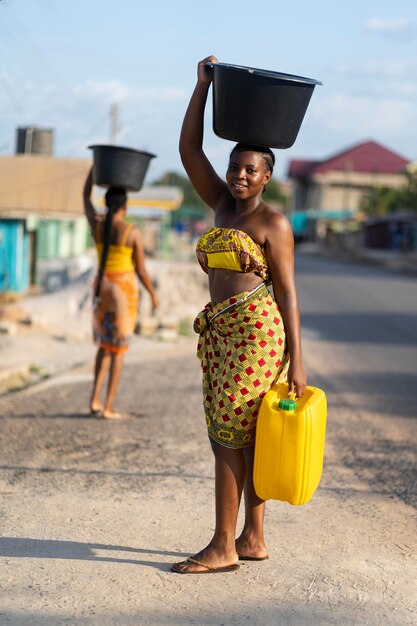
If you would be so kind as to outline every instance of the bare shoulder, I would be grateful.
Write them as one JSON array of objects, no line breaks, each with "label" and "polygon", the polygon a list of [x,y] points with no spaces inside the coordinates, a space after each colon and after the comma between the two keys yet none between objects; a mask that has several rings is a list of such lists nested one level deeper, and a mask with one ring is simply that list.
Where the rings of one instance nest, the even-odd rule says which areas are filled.
[{"label": "bare shoulder", "polygon": [[267,240],[274,239],[278,237],[284,238],[288,237],[292,238],[292,229],[288,219],[285,215],[274,210],[267,206],[264,213],[264,222]]},{"label": "bare shoulder", "polygon": [[141,243],[142,241],[142,234],[139,228],[133,225],[129,233],[128,237],[128,241],[130,241],[133,243]]}]

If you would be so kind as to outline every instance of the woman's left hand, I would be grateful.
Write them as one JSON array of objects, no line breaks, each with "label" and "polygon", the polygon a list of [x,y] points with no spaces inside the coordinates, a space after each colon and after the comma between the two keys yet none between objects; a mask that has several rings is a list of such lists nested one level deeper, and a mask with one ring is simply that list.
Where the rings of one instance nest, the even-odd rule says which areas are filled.
[{"label": "woman's left hand", "polygon": [[155,294],[154,293],[151,297],[152,305],[152,314],[155,314],[156,310],[159,306],[160,304],[158,296]]},{"label": "woman's left hand", "polygon": [[218,63],[218,59],[215,56],[211,55],[201,60],[198,64],[198,81],[203,84],[210,84],[213,79],[213,73],[211,68],[207,66],[207,62]]},{"label": "woman's left hand", "polygon": [[289,388],[288,394],[290,395],[295,392],[299,399],[304,393],[306,389],[307,383],[307,378],[305,370],[301,360],[298,362],[290,361],[287,379]]}]

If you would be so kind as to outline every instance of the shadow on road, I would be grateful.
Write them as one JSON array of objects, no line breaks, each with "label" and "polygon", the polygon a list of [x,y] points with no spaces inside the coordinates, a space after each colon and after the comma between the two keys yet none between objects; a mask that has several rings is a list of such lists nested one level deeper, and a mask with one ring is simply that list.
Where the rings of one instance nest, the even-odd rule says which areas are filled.
[{"label": "shadow on road", "polygon": [[22,473],[26,472],[34,474],[44,474],[53,473],[75,475],[98,476],[136,478],[168,478],[172,477],[186,480],[190,479],[195,480],[201,480],[214,481],[214,476],[199,475],[183,473],[176,471],[148,472],[132,472],[120,470],[112,470],[112,471],[96,469],[89,469],[50,467],[45,466],[41,467],[20,466],[8,465],[0,465],[0,471],[12,471]]},{"label": "shadow on road", "polygon": [[[100,561],[116,563],[127,563],[150,566],[164,571],[169,570],[171,564],[164,562],[134,559],[111,556],[112,552],[121,552],[134,553],[140,555],[159,555],[180,558],[188,556],[184,553],[150,549],[146,549],[115,545],[56,540],[7,537],[0,537],[0,556],[5,557],[80,560]],[[108,556],[97,554],[98,551],[110,552]]]},{"label": "shadow on road", "polygon": [[72,412],[66,413],[58,411],[52,406],[48,412],[48,409],[44,410],[40,413],[22,412],[23,413],[16,412],[9,415],[0,415],[0,419],[4,419],[8,417],[13,417],[13,419],[66,419],[95,420],[104,423],[123,423],[127,420],[134,418],[135,419],[149,417],[149,415],[144,413],[128,411],[130,412],[123,412],[123,419],[107,419],[100,415],[96,415],[92,414],[88,411]]},{"label": "shadow on road", "polygon": [[362,406],[369,412],[394,418],[402,418],[417,419],[417,393],[416,378],[414,374],[409,374],[388,372],[348,372],[332,376],[331,380],[326,381],[327,388],[344,389],[350,394],[363,395]]},{"label": "shadow on road", "polygon": [[[413,508],[417,508],[417,469],[415,461],[415,446],[413,442],[397,442],[387,439],[375,437],[368,441],[362,441],[357,445],[348,447],[348,440],[344,448],[350,450],[344,456],[343,461],[345,466],[349,467],[360,480],[368,484],[370,492],[382,494],[388,497],[397,498]],[[341,449],[344,441],[340,441]]]},{"label": "shadow on road", "polygon": [[368,343],[383,345],[417,345],[417,314],[344,311],[338,311],[334,313],[306,313],[302,315],[302,327],[315,331],[320,339],[331,341],[363,344]]}]

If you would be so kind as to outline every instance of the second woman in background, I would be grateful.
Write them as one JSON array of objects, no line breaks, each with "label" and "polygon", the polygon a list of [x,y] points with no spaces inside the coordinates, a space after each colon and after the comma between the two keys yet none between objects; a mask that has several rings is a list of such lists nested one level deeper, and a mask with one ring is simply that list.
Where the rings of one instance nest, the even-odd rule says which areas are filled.
[{"label": "second woman in background", "polygon": [[[113,409],[124,361],[124,356],[129,344],[129,339],[135,327],[138,305],[138,291],[137,276],[151,296],[153,310],[157,309],[159,302],[154,287],[146,269],[143,243],[139,230],[125,221],[127,206],[127,195],[123,189],[111,188],[106,192],[105,199],[107,212],[105,220],[99,220],[91,200],[91,194],[93,182],[93,168],[91,168],[84,185],[83,193],[85,214],[91,228],[92,235],[96,244],[98,254],[99,270],[95,285],[93,324],[94,340],[99,346],[96,357],[94,379],[90,402],[90,410],[92,414],[99,414],[108,419],[118,419],[124,416]],[[101,402],[101,393],[107,372],[109,375],[104,406]]]}]

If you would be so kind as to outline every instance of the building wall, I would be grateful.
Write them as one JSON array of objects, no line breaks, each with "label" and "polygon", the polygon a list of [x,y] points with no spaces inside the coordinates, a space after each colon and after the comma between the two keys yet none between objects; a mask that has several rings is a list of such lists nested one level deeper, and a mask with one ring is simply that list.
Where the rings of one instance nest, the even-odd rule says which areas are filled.
[{"label": "building wall", "polygon": [[46,220],[33,218],[29,219],[0,219],[0,292],[11,292],[24,293],[32,282],[49,290],[63,286],[95,265],[95,254],[91,247],[92,241],[87,222],[84,218],[76,220]]},{"label": "building wall", "polygon": [[339,209],[357,211],[360,205],[361,199],[368,190],[361,187],[334,185],[323,185],[321,194],[322,200],[321,206],[324,210]]},{"label": "building wall", "polygon": [[406,178],[403,174],[389,175],[373,174],[350,172],[330,172],[323,174],[317,174],[312,179],[295,181],[293,201],[295,210],[315,209],[328,210],[350,210],[355,211],[359,209],[362,197],[374,187],[382,187],[397,188],[403,186],[406,182]]},{"label": "building wall", "polygon": [[29,284],[29,241],[28,234],[25,228],[24,220],[0,220],[0,292],[21,292],[28,288]]},{"label": "building wall", "polygon": [[61,288],[78,277],[85,272],[91,270],[96,264],[96,255],[92,247],[92,238],[87,220],[84,218],[76,220],[39,220],[37,226],[37,234],[36,283],[47,291],[54,291]]},{"label": "building wall", "polygon": [[46,220],[43,219],[39,220],[37,228],[38,233],[37,246],[37,257],[40,259],[50,259],[57,258],[62,259],[80,256],[91,246],[91,237],[89,237],[89,227],[85,218],[77,220],[58,220],[54,219]]}]

